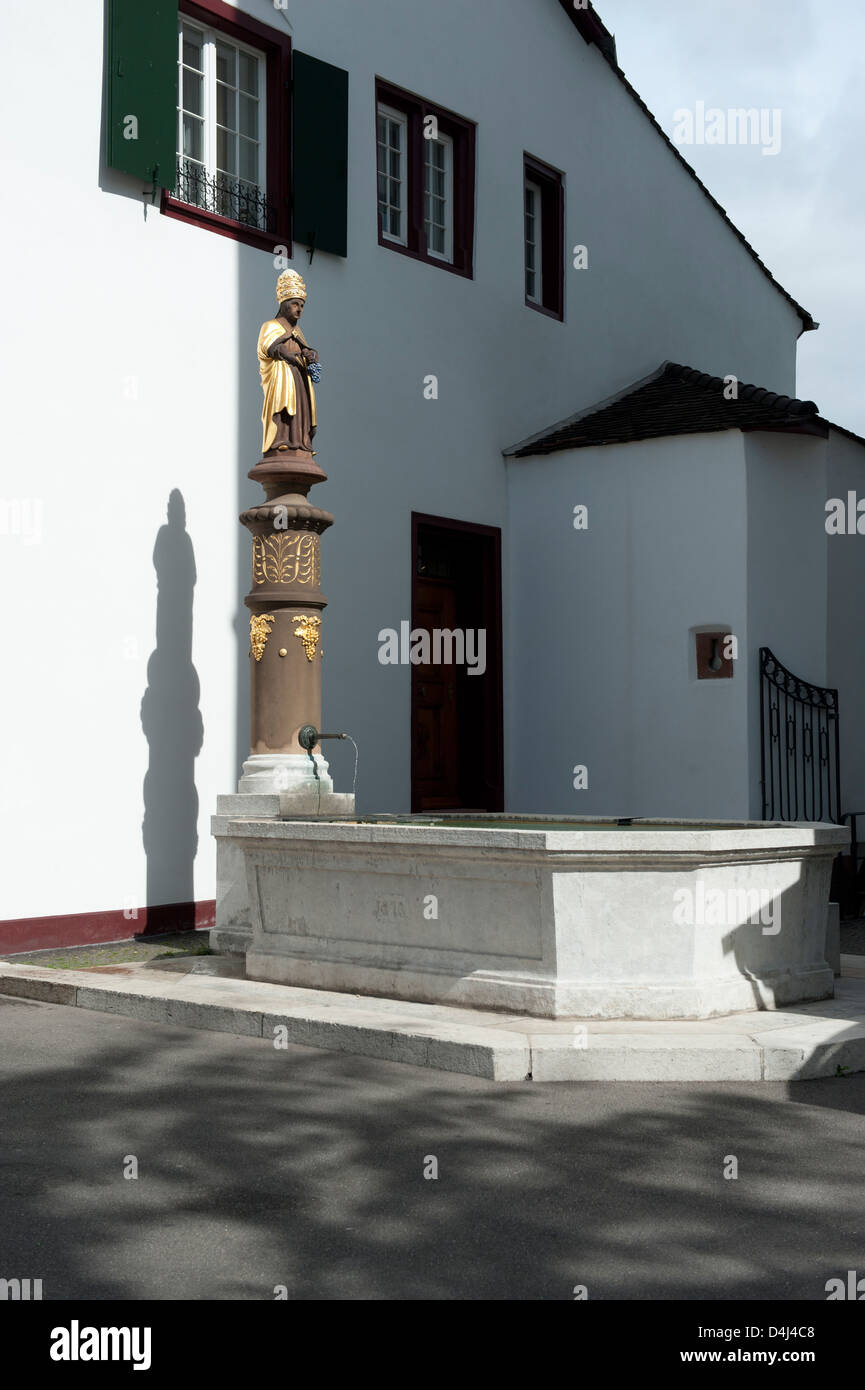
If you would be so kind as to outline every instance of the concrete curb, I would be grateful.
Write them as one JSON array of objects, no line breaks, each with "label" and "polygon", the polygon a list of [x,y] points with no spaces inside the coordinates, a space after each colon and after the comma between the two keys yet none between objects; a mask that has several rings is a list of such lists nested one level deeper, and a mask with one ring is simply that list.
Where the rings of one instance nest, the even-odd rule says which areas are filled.
[{"label": "concrete curb", "polygon": [[865,1068],[865,958],[844,956],[835,999],[778,1011],[756,1011],[707,1020],[672,1022],[555,1022],[512,1015],[275,985],[231,977],[238,967],[205,959],[185,970],[139,965],[72,971],[0,962],[0,994],[175,1025],[332,1050],[501,1081],[623,1080],[636,1081],[788,1081],[836,1076]]}]

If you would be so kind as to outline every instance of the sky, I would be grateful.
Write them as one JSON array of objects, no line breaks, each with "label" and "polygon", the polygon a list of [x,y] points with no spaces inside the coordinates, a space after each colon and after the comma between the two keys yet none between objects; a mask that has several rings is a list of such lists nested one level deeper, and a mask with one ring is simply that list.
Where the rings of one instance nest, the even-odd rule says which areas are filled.
[{"label": "sky", "polygon": [[596,11],[616,39],[619,64],[668,136],[674,137],[677,110],[743,107],[780,113],[778,154],[764,156],[759,144],[678,144],[681,152],[778,281],[821,326],[799,338],[797,396],[816,401],[822,416],[865,437],[865,67],[865,0],[612,0],[596,0]]}]

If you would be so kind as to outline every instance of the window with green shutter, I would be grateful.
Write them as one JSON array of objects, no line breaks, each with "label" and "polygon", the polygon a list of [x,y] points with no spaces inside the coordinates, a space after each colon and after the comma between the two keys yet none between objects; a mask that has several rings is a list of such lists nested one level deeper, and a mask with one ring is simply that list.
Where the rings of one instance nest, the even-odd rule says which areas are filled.
[{"label": "window with green shutter", "polygon": [[223,0],[107,0],[109,51],[106,64],[108,94],[107,161],[110,167],[134,175],[163,190],[161,208],[165,214],[274,253],[283,246],[291,254],[292,235],[312,250],[347,255],[348,72],[306,54],[292,52],[288,28],[265,24]]}]

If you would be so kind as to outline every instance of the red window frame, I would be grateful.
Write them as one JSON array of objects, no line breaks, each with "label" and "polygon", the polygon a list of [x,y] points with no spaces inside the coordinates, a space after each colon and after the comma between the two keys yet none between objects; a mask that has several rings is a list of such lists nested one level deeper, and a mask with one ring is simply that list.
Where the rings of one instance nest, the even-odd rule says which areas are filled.
[{"label": "red window frame", "polygon": [[[473,278],[476,126],[474,122],[380,78],[375,78],[374,147],[377,151],[377,128],[378,106],[382,103],[399,111],[407,117],[407,167],[408,205],[406,211],[407,246],[396,243],[383,235],[376,196],[376,221],[379,245],[401,254],[467,278]],[[427,252],[424,228],[424,117],[436,117],[440,133],[450,136],[453,143],[453,261],[448,262]]]},{"label": "red window frame", "polygon": [[286,245],[288,255],[292,255],[290,110],[291,74],[291,40],[289,34],[262,23],[222,0],[179,0],[179,14],[264,52],[266,64],[267,201],[274,207],[276,214],[275,230],[270,231],[257,229],[188,204],[163,189],[161,212],[170,217],[199,226],[247,245],[272,252],[277,245]]},{"label": "red window frame", "polygon": [[530,180],[541,187],[541,268],[542,302],[538,304],[525,295],[525,306],[561,321],[564,317],[564,174],[524,151],[523,170],[523,200],[526,181]]}]

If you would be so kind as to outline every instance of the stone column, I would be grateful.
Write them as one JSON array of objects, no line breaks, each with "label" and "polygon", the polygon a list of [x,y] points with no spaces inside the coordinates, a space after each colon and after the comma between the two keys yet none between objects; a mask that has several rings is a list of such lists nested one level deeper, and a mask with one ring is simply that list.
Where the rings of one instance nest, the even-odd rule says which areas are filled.
[{"label": "stone column", "polygon": [[321,615],[327,601],[321,591],[321,535],[334,522],[331,515],[308,502],[310,486],[327,478],[311,456],[284,457],[260,461],[247,475],[264,487],[266,501],[242,513],[240,520],[252,534],[252,583],[245,602],[250,611],[251,751],[240,780],[239,792],[291,792],[305,788],[319,792],[333,791],[326,764],[319,751],[312,756],[298,743],[298,733],[305,724],[321,728]]},{"label": "stone column", "polygon": [[305,724],[321,729],[322,612],[327,602],[321,590],[321,537],[334,518],[308,501],[310,486],[327,478],[311,454],[297,450],[261,459],[247,475],[264,487],[265,501],[241,514],[240,520],[252,534],[251,586],[245,602],[250,611],[249,663],[251,687],[250,755],[244,763],[237,794],[219,795],[211,829],[217,840],[216,922],[210,938],[214,950],[244,954],[251,940],[246,869],[242,853],[227,835],[229,822],[234,818],[276,819],[281,816],[322,817],[354,815],[354,794],[334,792],[326,761],[316,749],[311,756],[298,742],[298,733]]}]

